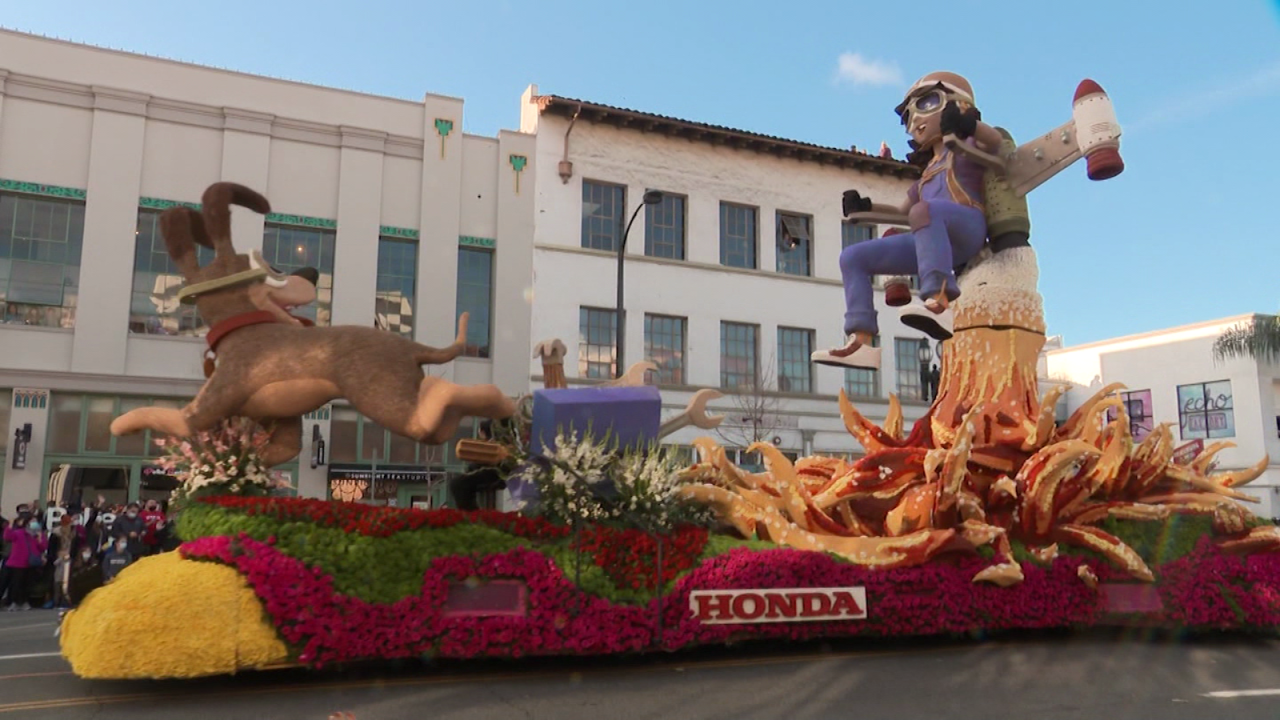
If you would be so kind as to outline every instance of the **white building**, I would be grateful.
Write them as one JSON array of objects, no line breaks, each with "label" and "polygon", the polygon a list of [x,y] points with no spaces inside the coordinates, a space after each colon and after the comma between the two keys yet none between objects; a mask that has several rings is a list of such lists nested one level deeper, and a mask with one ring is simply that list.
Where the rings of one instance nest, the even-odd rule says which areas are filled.
[{"label": "white building", "polygon": [[[152,477],[150,437],[112,438],[108,423],[123,410],[159,400],[179,404],[199,390],[203,347],[193,311],[174,302],[178,276],[154,227],[159,210],[175,203],[198,203],[205,187],[218,180],[238,181],[266,193],[275,212],[268,217],[236,211],[233,238],[241,253],[256,247],[281,270],[313,265],[323,273],[314,314],[319,324],[381,324],[435,346],[452,342],[458,312],[471,311],[469,356],[436,370],[464,383],[493,382],[514,395],[528,389],[531,252],[536,157],[533,136],[508,131],[495,138],[464,135],[463,100],[432,95],[408,101],[236,73],[5,31],[0,33],[0,317],[0,460],[0,513],[10,516],[16,504],[37,498],[105,495],[112,501],[168,494],[165,479]],[[420,446],[393,436],[339,405],[307,417],[303,460],[288,468],[302,495],[324,496],[333,468],[309,466],[313,425],[327,441],[328,459],[339,470],[378,465],[401,472],[378,492],[403,504],[426,500],[424,481],[456,464],[448,448]],[[14,433],[30,427],[24,462],[19,462]]]},{"label": "white building", "polygon": [[[896,310],[884,308],[880,293],[880,341],[885,350],[881,371],[843,370],[810,364],[810,352],[843,342],[844,297],[838,260],[843,245],[873,236],[875,230],[842,223],[842,193],[850,188],[881,201],[900,203],[917,171],[905,162],[551,95],[530,86],[522,98],[521,130],[536,137],[537,216],[534,245],[533,340],[559,337],[569,346],[565,369],[570,384],[613,375],[618,243],[647,190],[663,192],[662,203],[643,207],[626,239],[623,368],[644,358],[655,361],[668,415],[681,409],[699,387],[731,389],[760,375],[763,389],[725,398],[712,405],[728,419],[712,436],[729,446],[745,447],[753,436],[773,441],[791,454],[806,452],[857,453],[858,447],[840,422],[835,398],[843,386],[868,417],[884,418],[890,391],[903,397],[909,422],[924,413],[918,357],[922,334],[899,323]],[[680,445],[708,432],[689,428],[669,439]],[[779,247],[788,228],[799,244],[793,251]],[[536,382],[542,370],[536,361],[531,368]]]},{"label": "white building", "polygon": [[[520,100],[520,130],[483,138],[463,134],[463,100],[432,95],[411,101],[249,75],[0,30],[0,317],[0,472],[0,515],[35,498],[118,500],[166,495],[172,480],[155,472],[152,437],[112,438],[109,421],[132,407],[161,401],[180,406],[202,383],[203,331],[192,309],[175,302],[181,281],[155,228],[159,211],[176,203],[196,204],[209,183],[238,181],[266,193],[274,212],[266,218],[237,209],[233,237],[241,253],[256,247],[280,270],[315,265],[321,272],[318,324],[378,324],[434,346],[450,343],[459,311],[471,311],[471,355],[436,370],[462,383],[493,382],[514,396],[542,386],[542,365],[530,355],[535,341],[559,337],[571,348],[565,370],[574,384],[610,375],[616,284],[615,244],[646,189],[662,190],[665,200],[635,220],[626,257],[626,366],[646,356],[658,362],[668,415],[681,409],[695,387],[733,387],[760,375],[764,391],[721,400],[714,409],[730,416],[720,440],[743,447],[755,432],[793,453],[858,451],[838,418],[835,397],[844,386],[869,418],[883,418],[890,391],[903,396],[908,422],[922,415],[919,333],[898,324],[896,314],[881,307],[883,371],[847,371],[811,365],[809,352],[840,341],[843,307],[838,258],[841,246],[876,234],[840,223],[841,194],[849,188],[888,202],[899,202],[916,170],[899,161],[551,96],[529,89]],[[426,448],[392,435],[338,403],[308,416],[301,460],[286,468],[303,496],[326,496],[335,480],[366,480],[375,466],[382,479],[364,492],[403,505],[444,500],[428,483],[459,467],[451,445]],[[312,468],[312,433],[325,440],[327,464]],[[789,253],[777,250],[784,226],[799,245]],[[670,440],[685,445],[697,434],[689,429]]]},{"label": "white building", "polygon": [[1224,440],[1237,445],[1218,454],[1218,471],[1249,468],[1268,456],[1271,461],[1264,475],[1243,491],[1261,498],[1262,503],[1247,505],[1259,517],[1280,516],[1280,366],[1244,359],[1215,361],[1212,349],[1215,340],[1228,329],[1255,317],[1245,315],[1049,351],[1044,354],[1047,381],[1069,383],[1068,407],[1071,412],[1106,384],[1121,383],[1136,439],[1140,439],[1161,423],[1171,423],[1176,442],[1190,451]]}]

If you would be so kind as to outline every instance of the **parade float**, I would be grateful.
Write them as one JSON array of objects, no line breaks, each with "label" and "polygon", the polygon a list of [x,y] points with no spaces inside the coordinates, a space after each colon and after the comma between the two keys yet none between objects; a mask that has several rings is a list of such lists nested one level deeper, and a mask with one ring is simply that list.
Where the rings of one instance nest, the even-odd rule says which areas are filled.
[{"label": "parade float", "polygon": [[[982,155],[990,241],[959,275],[953,336],[944,345],[941,389],[928,412],[908,430],[895,397],[882,427],[867,421],[842,393],[839,414],[862,455],[855,460],[814,456],[791,461],[770,444],[753,445],[766,470],[742,470],[711,438],[700,438],[692,467],[657,446],[662,436],[687,425],[710,429],[721,419],[706,410],[718,391],[702,390],[679,416],[662,421],[659,390],[643,385],[644,364],[606,386],[569,388],[559,367],[566,347],[558,339],[539,343],[547,387],[514,403],[489,386],[466,388],[422,374],[421,364],[450,361],[459,348],[429,348],[368,328],[304,328],[287,310],[315,298],[305,273],[282,277],[257,257],[234,254],[225,217],[232,202],[265,212],[267,201],[245,187],[211,186],[200,212],[175,207],[164,214],[164,238],[210,331],[209,382],[186,410],[135,409],[112,425],[118,434],[146,427],[169,434],[164,461],[183,481],[178,551],[141,559],[66,615],[61,632],[62,652],[79,676],[95,678],[190,678],[291,664],[319,668],[363,660],[643,653],[770,639],[952,635],[1032,628],[1073,628],[1120,622],[1190,630],[1274,631],[1280,620],[1280,532],[1247,511],[1244,487],[1267,465],[1218,474],[1212,467],[1222,442],[1191,458],[1174,458],[1173,434],[1164,426],[1136,444],[1115,386],[1102,389],[1062,423],[1055,422],[1060,387],[1041,397],[1036,369],[1045,327],[1024,197],[1030,189],[1083,156],[1093,180],[1119,173],[1118,129],[1102,90],[1088,80],[1077,91],[1073,121],[1030,143]],[[510,512],[407,509],[272,496],[266,470],[299,452],[300,415],[339,397],[406,437],[437,443],[466,415],[493,419],[493,439],[459,442],[459,455],[503,468],[516,509]],[[193,241],[218,250],[213,266],[196,266]],[[890,221],[858,210],[851,221]],[[137,631],[151,642],[121,643]],[[377,357],[377,372],[358,366]]]}]

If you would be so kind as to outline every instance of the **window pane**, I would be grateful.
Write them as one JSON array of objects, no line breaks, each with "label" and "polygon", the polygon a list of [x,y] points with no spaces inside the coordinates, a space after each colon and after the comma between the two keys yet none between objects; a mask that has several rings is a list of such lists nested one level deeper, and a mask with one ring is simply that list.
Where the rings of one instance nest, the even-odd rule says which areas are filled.
[{"label": "window pane", "polygon": [[361,462],[388,462],[385,446],[387,433],[385,429],[364,417],[362,426],[363,434],[361,444]]},{"label": "window pane", "polygon": [[625,190],[623,186],[583,180],[582,228],[581,247],[609,251],[616,251],[623,232],[623,216],[625,212]]},{"label": "window pane", "polygon": [[[159,228],[160,211],[140,209],[138,213],[129,326],[130,332],[143,334],[176,335],[186,336],[203,334],[208,329],[193,304],[179,304],[177,294],[186,281],[169,255]],[[214,250],[197,245],[197,261],[201,267],[211,262],[214,256]]]},{"label": "window pane", "polygon": [[895,355],[897,388],[899,397],[905,400],[923,400],[924,396],[919,355],[921,344],[921,340],[913,339],[895,338]]},{"label": "window pane", "polygon": [[646,206],[645,254],[649,256],[683,260],[685,255],[685,204],[686,200],[683,196],[664,194],[663,199],[660,203]]},{"label": "window pane", "polygon": [[1216,381],[1216,382],[1179,386],[1177,390],[1178,397],[1181,435],[1183,439],[1235,437],[1232,389],[1229,381]]},{"label": "window pane", "polygon": [[580,313],[579,362],[579,377],[588,378],[611,378],[615,377],[616,347],[616,311],[581,307]]},{"label": "window pane", "polygon": [[79,439],[82,408],[82,396],[53,393],[50,402],[48,437],[49,452],[59,454],[74,454],[80,451]]},{"label": "window pane", "polygon": [[[493,252],[471,248],[458,248],[457,317],[463,312],[469,313],[465,355],[472,357],[489,358],[491,354],[493,315]],[[455,318],[455,332],[457,327]]]},{"label": "window pane", "polygon": [[289,273],[308,267],[315,268],[319,274],[317,285],[317,300],[312,304],[293,310],[291,314],[311,319],[317,326],[326,326],[331,323],[332,293],[334,278],[334,261],[335,231],[279,225],[266,225],[264,231],[263,254],[265,261],[280,272]]},{"label": "window pane", "polygon": [[810,276],[811,217],[779,213],[777,225],[777,270],[781,273],[805,276]]},{"label": "window pane", "polygon": [[379,243],[376,296],[376,315],[379,327],[412,339],[414,326],[414,305],[416,290],[417,243],[410,240],[381,238]]},{"label": "window pane", "polygon": [[683,370],[687,319],[686,318],[646,314],[645,319],[645,358],[658,367],[653,382],[660,384],[685,384]]},{"label": "window pane", "polygon": [[[13,401],[12,391],[8,390],[0,390],[0,451],[6,451],[9,441],[9,426]],[[0,472],[4,472],[1,468]]]},{"label": "window pane", "polygon": [[721,322],[721,386],[728,389],[757,387],[759,381],[757,359],[757,326],[741,323]]},{"label": "window pane", "polygon": [[109,452],[111,448],[111,440],[110,425],[114,417],[115,399],[110,397],[89,397],[87,405],[87,418],[84,450],[90,452]]},{"label": "window pane", "polygon": [[[115,438],[115,454],[121,456],[133,456],[140,457],[148,455],[147,443],[148,437],[148,432],[140,432]],[[152,404],[144,398],[121,398],[119,402],[119,413],[123,414],[134,409],[148,406]],[[94,422],[91,405],[90,426],[92,427]]]},{"label": "window pane", "polygon": [[875,226],[867,224],[843,223],[841,223],[842,235],[842,249],[854,244],[875,238]]},{"label": "window pane", "polygon": [[358,425],[360,417],[353,409],[335,407],[332,411],[330,425],[330,434],[328,446],[329,461],[337,463],[351,463],[357,461],[357,437]]},{"label": "window pane", "polygon": [[778,327],[778,390],[784,392],[809,393],[813,391],[810,358],[813,351],[813,341],[814,331],[805,329]]},{"label": "window pane", "polygon": [[67,328],[73,328],[77,299],[83,225],[83,205],[60,200],[13,195],[0,196],[0,316],[5,323]]},{"label": "window pane", "polygon": [[721,203],[720,244],[720,252],[721,264],[726,266],[753,269],[757,268],[756,257],[757,236],[756,225],[757,212],[755,208],[725,203]]},{"label": "window pane", "polygon": [[387,434],[390,438],[390,446],[388,462],[393,464],[414,465],[418,464],[417,452],[419,444],[412,440],[388,431]]}]

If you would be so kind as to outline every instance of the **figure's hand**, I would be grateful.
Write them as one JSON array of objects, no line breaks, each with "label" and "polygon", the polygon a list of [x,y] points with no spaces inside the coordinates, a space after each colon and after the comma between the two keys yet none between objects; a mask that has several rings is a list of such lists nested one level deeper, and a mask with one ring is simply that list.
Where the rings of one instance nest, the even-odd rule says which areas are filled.
[{"label": "figure's hand", "polygon": [[866,212],[872,210],[872,202],[870,198],[862,197],[857,190],[849,190],[844,192],[842,205],[843,213],[846,216],[854,212]]},{"label": "figure's hand", "polygon": [[940,119],[940,132],[944,135],[953,134],[962,140],[973,136],[976,131],[980,115],[976,108],[971,108],[962,112],[956,101],[951,101],[944,107]]}]

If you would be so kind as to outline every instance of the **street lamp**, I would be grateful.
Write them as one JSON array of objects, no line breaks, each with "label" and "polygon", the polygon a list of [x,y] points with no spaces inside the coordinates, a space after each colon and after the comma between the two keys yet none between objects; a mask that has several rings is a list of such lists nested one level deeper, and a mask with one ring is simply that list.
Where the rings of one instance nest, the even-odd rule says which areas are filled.
[{"label": "street lamp", "polygon": [[624,371],[623,358],[625,348],[624,315],[623,307],[624,289],[624,260],[626,243],[631,228],[641,209],[648,205],[660,203],[663,199],[663,192],[655,190],[649,190],[644,193],[642,202],[634,211],[626,227],[618,249],[617,258],[617,288],[615,334],[616,340],[615,377],[619,379]]},{"label": "street lamp", "polygon": [[917,356],[919,363],[919,369],[921,384],[921,395],[923,400],[927,401],[931,400],[930,395],[930,362],[933,356],[933,352],[928,339],[922,338],[917,349]]}]

